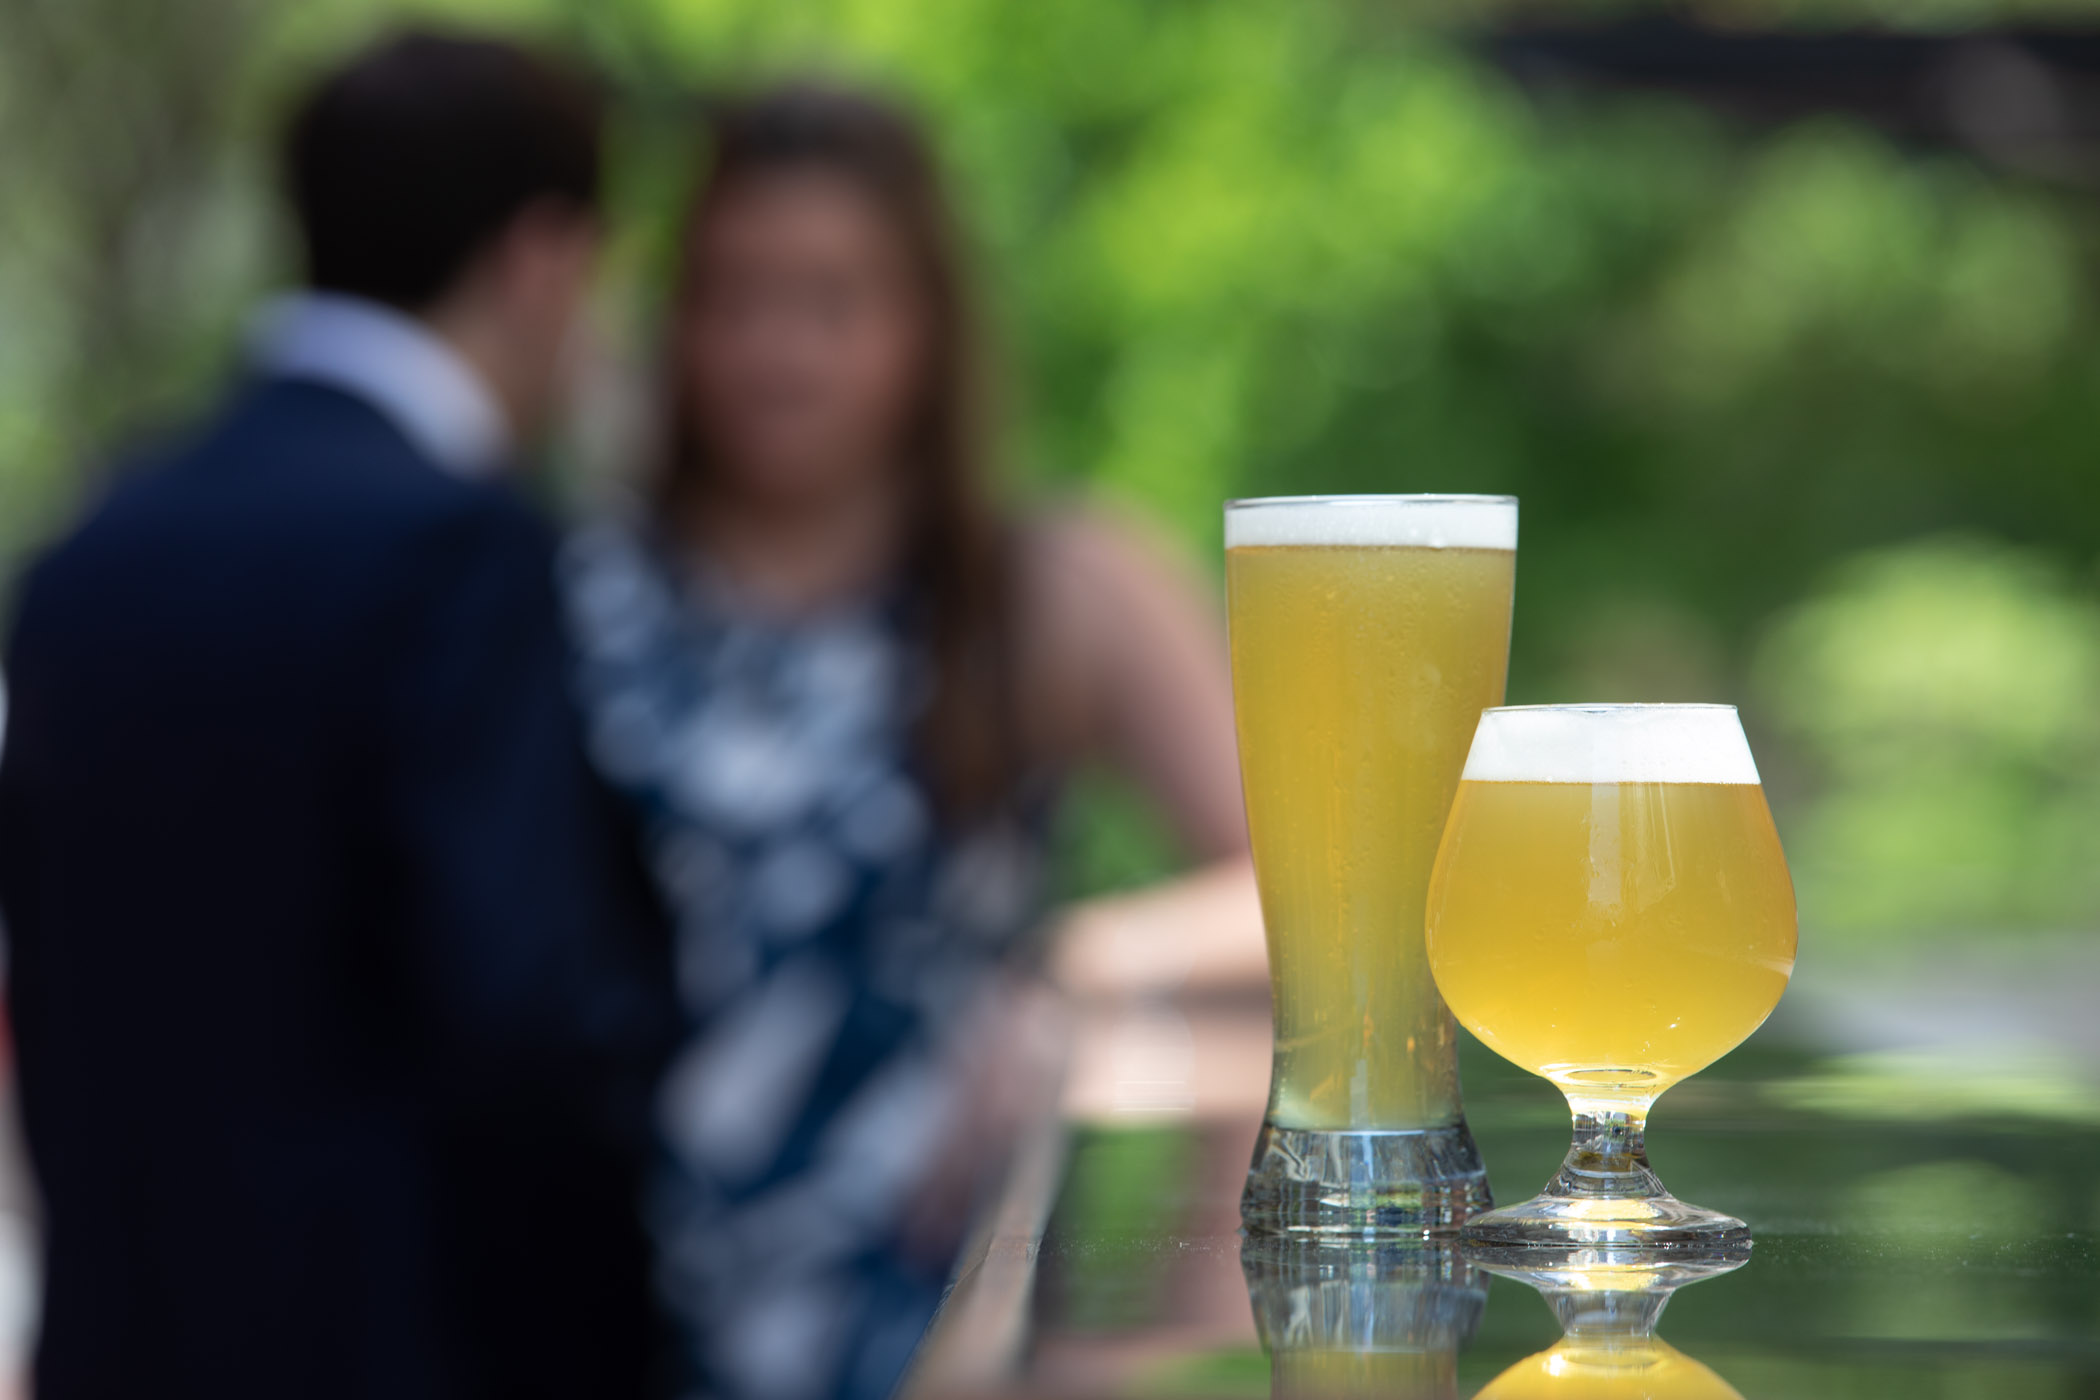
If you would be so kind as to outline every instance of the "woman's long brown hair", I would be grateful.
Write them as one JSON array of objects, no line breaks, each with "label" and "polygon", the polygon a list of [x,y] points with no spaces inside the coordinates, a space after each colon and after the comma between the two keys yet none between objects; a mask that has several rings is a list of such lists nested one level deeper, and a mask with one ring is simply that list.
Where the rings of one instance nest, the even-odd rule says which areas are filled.
[{"label": "woman's long brown hair", "polygon": [[[902,582],[933,674],[933,690],[917,727],[918,754],[946,819],[958,822],[982,815],[1013,795],[1023,776],[1008,633],[1013,591],[1004,526],[989,493],[990,428],[986,400],[985,351],[973,302],[960,231],[929,144],[917,124],[900,109],[873,96],[819,84],[796,82],[728,103],[715,113],[709,160],[682,231],[681,294],[694,278],[695,230],[746,181],[799,171],[833,174],[857,186],[887,218],[914,266],[928,335],[920,403],[911,417],[903,456],[912,498]],[[680,522],[705,505],[712,469],[681,365],[672,365],[669,452],[657,499],[665,519]]]}]

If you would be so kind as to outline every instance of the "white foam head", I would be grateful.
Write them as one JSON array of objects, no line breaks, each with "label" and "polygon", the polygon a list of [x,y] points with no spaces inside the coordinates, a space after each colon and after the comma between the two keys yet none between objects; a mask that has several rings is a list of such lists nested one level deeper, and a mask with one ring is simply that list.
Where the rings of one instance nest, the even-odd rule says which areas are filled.
[{"label": "white foam head", "polygon": [[1259,498],[1229,502],[1225,511],[1225,548],[1257,546],[1392,546],[1516,550],[1518,505],[1514,497],[1447,495],[1367,495],[1361,496]]},{"label": "white foam head", "polygon": [[1575,705],[1495,708],[1483,711],[1464,770],[1464,780],[1498,782],[1759,784],[1760,779],[1736,711],[1731,705]]}]

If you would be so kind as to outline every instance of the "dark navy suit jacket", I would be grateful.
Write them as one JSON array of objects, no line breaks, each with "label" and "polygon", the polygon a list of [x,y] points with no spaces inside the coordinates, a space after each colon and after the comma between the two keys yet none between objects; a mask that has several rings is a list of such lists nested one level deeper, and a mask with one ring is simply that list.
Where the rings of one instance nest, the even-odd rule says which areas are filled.
[{"label": "dark navy suit jacket", "polygon": [[120,487],[26,579],[6,664],[11,714],[0,760],[0,892],[25,1126],[46,1209],[46,1290],[38,1400],[636,1395],[653,1348],[636,1186],[653,1074],[672,1034],[666,940],[645,876],[587,766],[567,684],[549,530],[503,487],[448,477],[365,403],[314,383],[253,385],[196,437]]}]

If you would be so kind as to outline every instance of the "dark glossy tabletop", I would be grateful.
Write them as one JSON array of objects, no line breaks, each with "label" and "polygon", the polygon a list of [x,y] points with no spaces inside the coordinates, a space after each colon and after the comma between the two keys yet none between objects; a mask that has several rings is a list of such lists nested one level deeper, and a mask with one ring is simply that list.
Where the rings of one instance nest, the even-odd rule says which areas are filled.
[{"label": "dark glossy tabletop", "polygon": [[[1656,1334],[1748,1399],[1892,1395],[2014,1400],[2100,1395],[2100,1101],[2046,1056],[1969,1062],[1957,1056],[1811,1052],[1783,1034],[1766,1034],[1662,1099],[1649,1126],[1654,1167],[1680,1197],[1742,1216],[1756,1235],[1747,1265],[1686,1286],[1670,1300]],[[1241,1236],[1236,1204],[1261,1106],[1249,1099],[1207,1105],[1201,1089],[1181,1101],[1074,1115],[1040,1138],[929,1340],[919,1387],[1068,1394],[1255,1395],[1323,1392],[1468,1396],[1562,1337],[1545,1297],[1524,1283],[1486,1274],[1452,1251],[1280,1248]],[[1463,1063],[1467,1108],[1499,1201],[1522,1199],[1544,1183],[1568,1145],[1567,1117],[1555,1091],[1469,1043]],[[1196,1009],[1169,1022],[1172,1063],[1222,1062],[1244,1078],[1265,1029],[1257,1013]],[[1659,1371],[1646,1389],[1583,1390],[1577,1379],[1522,1394],[1727,1395],[1701,1382],[1673,1385]]]}]

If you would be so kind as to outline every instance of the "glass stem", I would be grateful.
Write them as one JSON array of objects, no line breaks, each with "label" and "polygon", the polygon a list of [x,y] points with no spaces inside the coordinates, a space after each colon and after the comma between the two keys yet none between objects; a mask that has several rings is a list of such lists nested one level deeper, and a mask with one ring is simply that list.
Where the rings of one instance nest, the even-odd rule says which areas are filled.
[{"label": "glass stem", "polygon": [[1573,1145],[1548,1190],[1547,1195],[1586,1198],[1646,1198],[1668,1195],[1650,1168],[1645,1147],[1645,1122],[1653,1097],[1623,1100],[1569,1097],[1574,1117]]},{"label": "glass stem", "polygon": [[1567,1339],[1594,1343],[1639,1342],[1651,1338],[1673,1289],[1666,1286],[1635,1289],[1547,1291],[1547,1299]]}]

